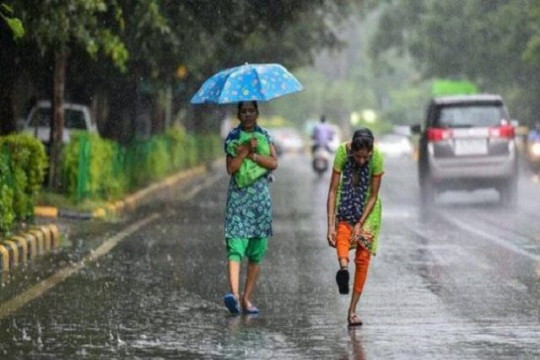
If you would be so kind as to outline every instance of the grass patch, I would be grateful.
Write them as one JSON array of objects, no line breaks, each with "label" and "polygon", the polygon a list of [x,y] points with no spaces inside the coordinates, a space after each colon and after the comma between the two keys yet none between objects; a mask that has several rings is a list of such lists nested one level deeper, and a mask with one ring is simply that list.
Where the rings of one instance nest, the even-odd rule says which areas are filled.
[{"label": "grass patch", "polygon": [[36,202],[36,206],[52,206],[57,208],[66,210],[84,212],[88,212],[93,210],[97,208],[105,206],[108,202],[101,200],[91,200],[85,199],[80,203],[76,203],[76,201],[62,194],[52,192],[46,190],[42,190],[39,195]]}]

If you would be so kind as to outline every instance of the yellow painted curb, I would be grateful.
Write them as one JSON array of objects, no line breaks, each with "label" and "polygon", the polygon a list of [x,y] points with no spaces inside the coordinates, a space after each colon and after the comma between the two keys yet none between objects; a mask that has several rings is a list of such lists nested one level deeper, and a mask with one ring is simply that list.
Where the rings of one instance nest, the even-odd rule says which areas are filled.
[{"label": "yellow painted curb", "polygon": [[34,230],[30,230],[30,234],[32,235],[36,238],[38,246],[38,253],[39,255],[43,255],[45,253],[44,238],[44,234],[40,231],[33,229]]},{"label": "yellow painted curb", "polygon": [[59,248],[60,244],[60,237],[58,228],[56,224],[49,224],[48,227],[51,233],[52,239],[52,247],[55,249]]},{"label": "yellow painted curb", "polygon": [[105,207],[108,214],[112,215],[116,215],[116,207],[112,204],[108,203]]},{"label": "yellow painted curb", "polygon": [[11,238],[11,239],[19,244],[21,248],[21,260],[23,264],[26,264],[27,263],[28,255],[28,244],[25,238],[24,238],[20,236],[15,236]]},{"label": "yellow painted curb", "polygon": [[92,217],[95,218],[104,218],[106,216],[106,212],[104,208],[96,208],[92,213]]},{"label": "yellow painted curb", "polygon": [[10,248],[11,248],[13,256],[12,255],[12,260],[10,264],[11,267],[17,267],[19,262],[19,253],[17,244],[15,242],[7,240],[5,240],[4,239],[3,244],[5,247],[6,245]]},{"label": "yellow painted curb", "polygon": [[35,207],[34,208],[34,212],[35,216],[42,217],[53,218],[57,218],[58,216],[59,210],[55,207],[51,207],[37,206]]},{"label": "yellow painted curb", "polygon": [[136,202],[135,198],[131,195],[124,199],[124,202],[126,206],[129,210],[134,210],[136,206]]},{"label": "yellow painted curb", "polygon": [[37,256],[49,253],[54,248],[58,248],[60,244],[59,230],[56,224],[49,224],[28,230],[21,235],[13,236],[10,238],[0,240],[0,258],[2,261],[0,271],[8,271],[13,268],[15,268],[20,264],[26,265],[28,260]]},{"label": "yellow painted curb", "polygon": [[30,235],[34,236],[36,239],[38,246],[38,254],[41,255],[45,254],[45,237],[42,232],[34,229],[32,230],[30,230]]},{"label": "yellow painted curb", "polygon": [[30,258],[34,258],[38,253],[37,240],[35,236],[29,233],[25,233],[27,234],[24,234],[24,237],[30,245],[29,259]]},{"label": "yellow painted curb", "polygon": [[2,271],[5,272],[9,271],[9,251],[2,245],[0,245],[0,254],[2,257]]},{"label": "yellow painted curb", "polygon": [[175,179],[173,178],[168,178],[166,179],[165,179],[164,183],[165,185],[170,186],[174,185],[175,181]]},{"label": "yellow painted curb", "polygon": [[125,202],[123,200],[119,200],[114,203],[115,208],[116,206],[117,211],[122,211],[125,207]]},{"label": "yellow painted curb", "polygon": [[46,253],[50,252],[51,248],[52,239],[51,238],[51,234],[49,230],[46,226],[42,226],[36,230],[40,231],[43,234],[44,238],[44,245],[45,253]]}]

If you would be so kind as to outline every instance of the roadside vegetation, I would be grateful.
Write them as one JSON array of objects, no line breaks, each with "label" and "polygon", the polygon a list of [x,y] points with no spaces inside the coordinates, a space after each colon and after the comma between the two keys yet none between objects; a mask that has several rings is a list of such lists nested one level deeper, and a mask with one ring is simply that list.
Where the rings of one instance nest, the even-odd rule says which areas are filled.
[{"label": "roadside vegetation", "polygon": [[[269,117],[280,116],[300,130],[307,120],[318,119],[322,114],[342,128],[345,135],[356,126],[370,126],[378,134],[390,131],[396,125],[418,124],[437,81],[446,80],[471,83],[481,92],[500,93],[505,99],[511,115],[525,126],[536,121],[540,78],[540,1],[492,1],[444,2],[428,0],[342,1],[333,0],[217,1],[98,0],[43,1],[11,0],[0,3],[0,54],[2,95],[0,99],[0,136],[18,132],[18,121],[36,100],[50,100],[53,105],[52,134],[41,188],[45,192],[39,203],[65,203],[80,207],[114,198],[186,166],[186,158],[207,156],[200,153],[188,155],[191,144],[219,136],[220,122],[235,111],[229,107],[190,106],[189,99],[206,78],[221,69],[245,63],[279,62],[293,72],[304,85],[304,92],[263,105],[262,115]],[[64,122],[61,106],[66,101],[90,106],[100,137],[75,137],[69,145],[61,142]],[[123,176],[130,154],[148,150],[144,171],[127,179]],[[105,166],[96,166],[96,160],[89,160],[86,167],[79,164],[87,149]],[[7,175],[0,175],[3,203],[8,197]],[[17,222],[21,215],[4,215],[12,223]],[[187,142],[173,146],[181,136]],[[174,148],[175,158],[165,157]],[[2,203],[2,214],[8,206]]]},{"label": "roadside vegetation", "polygon": [[[181,169],[203,163],[216,156],[219,140],[219,123],[227,110],[211,107],[192,108],[189,104],[190,97],[208,76],[220,69],[248,62],[278,62],[292,69],[311,63],[316,49],[340,46],[333,27],[361,4],[360,0],[338,5],[337,1],[281,0],[277,2],[234,1],[228,2],[201,1],[163,2],[155,0],[115,1],[71,0],[65,2],[12,0],[2,3],[0,28],[1,62],[0,84],[3,90],[0,99],[0,136],[17,132],[19,120],[37,100],[50,100],[52,105],[51,134],[44,166],[39,167],[46,178],[39,180],[44,196],[33,195],[32,200],[45,205],[73,205],[80,208],[112,199]],[[68,144],[63,143],[64,114],[60,110],[65,101],[90,106],[101,136],[74,136]],[[0,232],[8,232],[17,221],[30,220],[10,210],[8,195],[15,191],[6,179],[8,172],[17,172],[18,163],[11,163],[2,171],[2,222]]]}]

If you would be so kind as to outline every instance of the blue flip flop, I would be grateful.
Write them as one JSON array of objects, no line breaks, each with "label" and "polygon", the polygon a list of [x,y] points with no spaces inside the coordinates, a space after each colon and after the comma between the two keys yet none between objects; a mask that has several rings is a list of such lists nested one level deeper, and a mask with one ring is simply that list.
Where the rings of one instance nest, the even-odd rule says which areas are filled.
[{"label": "blue flip flop", "polygon": [[244,312],[244,314],[252,315],[257,314],[259,314],[259,310],[256,306],[252,305],[243,310]]},{"label": "blue flip flop", "polygon": [[224,299],[224,303],[227,308],[231,314],[239,314],[240,312],[239,303],[232,293],[229,293],[225,295]]}]

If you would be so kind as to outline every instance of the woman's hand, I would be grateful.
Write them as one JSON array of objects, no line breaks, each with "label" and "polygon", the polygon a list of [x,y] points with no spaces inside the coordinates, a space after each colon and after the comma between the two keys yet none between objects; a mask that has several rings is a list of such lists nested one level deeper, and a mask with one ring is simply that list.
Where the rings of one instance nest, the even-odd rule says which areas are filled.
[{"label": "woman's hand", "polygon": [[336,247],[336,230],[332,228],[329,228],[327,236],[328,244],[331,247]]},{"label": "woman's hand", "polygon": [[236,150],[238,155],[242,155],[244,157],[248,156],[252,151],[249,143],[245,143],[247,144],[241,144],[237,145]]},{"label": "woman's hand", "polygon": [[361,242],[359,242],[360,238],[360,237],[362,234],[362,228],[360,224],[361,223],[357,223],[353,228],[351,235],[351,244],[356,244],[360,243],[361,245]]},{"label": "woman's hand", "polygon": [[249,147],[250,153],[255,153],[255,151],[258,145],[258,141],[256,137],[252,137],[248,143],[247,143]]}]

